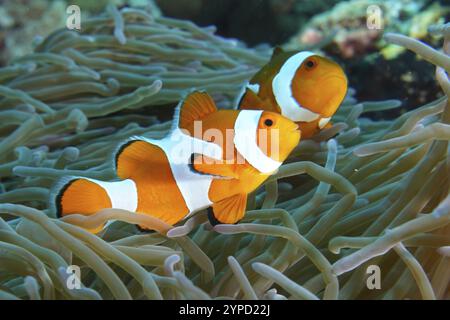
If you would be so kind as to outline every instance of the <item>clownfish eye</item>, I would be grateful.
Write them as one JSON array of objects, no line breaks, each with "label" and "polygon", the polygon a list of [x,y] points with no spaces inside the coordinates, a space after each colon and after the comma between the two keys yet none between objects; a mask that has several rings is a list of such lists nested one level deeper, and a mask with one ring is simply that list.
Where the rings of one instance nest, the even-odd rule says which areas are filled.
[{"label": "clownfish eye", "polygon": [[266,119],[264,122],[265,126],[270,127],[273,125],[273,120],[269,119]]},{"label": "clownfish eye", "polygon": [[312,60],[307,60],[305,64],[305,65],[307,69],[311,69],[316,66],[316,63]]}]

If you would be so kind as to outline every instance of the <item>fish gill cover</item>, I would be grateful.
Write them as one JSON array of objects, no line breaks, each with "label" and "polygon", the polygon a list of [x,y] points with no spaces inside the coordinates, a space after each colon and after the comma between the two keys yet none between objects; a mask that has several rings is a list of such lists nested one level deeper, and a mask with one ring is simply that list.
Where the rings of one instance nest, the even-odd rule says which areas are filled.
[{"label": "fish gill cover", "polygon": [[[208,299],[212,298],[251,299],[450,299],[450,199],[449,194],[450,84],[446,72],[450,72],[450,24],[434,26],[429,31],[445,39],[443,52],[408,37],[397,34],[387,34],[384,40],[411,50],[436,67],[436,78],[446,96],[408,112],[393,120],[370,120],[364,114],[400,107],[400,101],[357,102],[351,89],[333,120],[334,125],[309,140],[303,140],[285,165],[249,198],[248,213],[240,224],[209,226],[204,211],[173,228],[151,217],[118,210],[105,210],[89,217],[73,215],[60,219],[47,206],[51,186],[62,176],[74,175],[106,180],[115,177],[109,158],[117,143],[134,134],[161,139],[170,128],[170,121],[160,122],[155,115],[171,112],[173,106],[192,88],[208,90],[221,107],[230,107],[241,86],[269,59],[269,51],[246,48],[242,43],[215,36],[213,28],[201,28],[190,22],[163,17],[153,17],[144,11],[110,6],[104,14],[84,22],[82,33],[61,29],[43,40],[31,54],[16,59],[0,71],[0,299]],[[383,274],[379,290],[368,290],[368,271],[378,266]],[[71,291],[67,271],[78,267],[82,287]],[[83,228],[95,228],[110,219],[119,220],[98,237]],[[133,224],[145,225],[155,233],[139,233]]]}]

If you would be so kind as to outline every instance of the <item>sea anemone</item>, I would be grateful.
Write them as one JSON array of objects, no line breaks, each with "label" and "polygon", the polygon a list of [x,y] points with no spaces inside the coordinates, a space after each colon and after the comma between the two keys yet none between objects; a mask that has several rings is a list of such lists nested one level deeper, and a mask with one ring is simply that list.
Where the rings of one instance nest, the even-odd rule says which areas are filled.
[{"label": "sea anemone", "polygon": [[[449,247],[450,199],[449,195],[450,83],[446,72],[450,72],[450,24],[435,26],[429,31],[444,38],[444,53],[416,40],[396,34],[386,34],[386,41],[409,49],[436,66],[436,77],[446,96],[402,115],[394,120],[371,120],[363,114],[400,107],[400,101],[356,102],[351,89],[333,120],[334,125],[309,140],[303,140],[285,165],[250,197],[246,216],[240,224],[210,226],[203,211],[174,228],[152,217],[118,210],[105,210],[91,216],[73,215],[58,220],[48,204],[51,187],[58,178],[69,175],[106,179],[114,178],[110,156],[118,142],[134,134],[158,138],[168,133],[173,106],[192,88],[208,90],[223,108],[231,107],[240,88],[269,58],[269,52],[247,48],[241,43],[216,36],[211,28],[201,28],[189,22],[163,17],[153,17],[140,10],[110,7],[106,14],[83,22],[82,32],[59,30],[40,43],[32,54],[17,59],[0,72],[0,299],[339,299],[450,299],[450,270]],[[117,220],[102,234],[94,235],[84,229],[97,227],[109,219]],[[380,269],[380,286],[370,287],[370,271]],[[134,224],[142,224],[155,232],[141,233]],[[82,283],[77,288],[73,270]]]}]

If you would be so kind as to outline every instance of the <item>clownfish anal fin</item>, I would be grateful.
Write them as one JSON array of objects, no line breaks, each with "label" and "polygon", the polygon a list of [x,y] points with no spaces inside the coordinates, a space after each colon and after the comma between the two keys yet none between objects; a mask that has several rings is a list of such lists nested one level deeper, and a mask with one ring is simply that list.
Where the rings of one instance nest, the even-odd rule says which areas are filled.
[{"label": "clownfish anal fin", "polygon": [[234,224],[240,221],[244,216],[246,211],[247,199],[247,194],[237,194],[235,195],[214,203],[208,212],[208,216],[209,220],[212,225],[221,224]]},{"label": "clownfish anal fin", "polygon": [[220,160],[219,161],[204,155],[200,154],[193,154],[191,160],[191,167],[193,171],[203,174],[206,174],[216,176],[219,178],[223,178],[228,179],[238,178],[238,176],[234,170],[235,167],[231,164],[227,164]]},{"label": "clownfish anal fin", "polygon": [[264,110],[265,108],[265,104],[263,100],[252,90],[250,88],[246,88],[246,89],[239,102],[239,109],[252,110]]},{"label": "clownfish anal fin", "polygon": [[180,107],[179,116],[179,120],[178,125],[180,129],[188,129],[192,125],[194,121],[199,121],[208,115],[213,113],[217,111],[215,103],[209,94],[205,92],[198,91],[194,91],[187,96],[182,103]]}]

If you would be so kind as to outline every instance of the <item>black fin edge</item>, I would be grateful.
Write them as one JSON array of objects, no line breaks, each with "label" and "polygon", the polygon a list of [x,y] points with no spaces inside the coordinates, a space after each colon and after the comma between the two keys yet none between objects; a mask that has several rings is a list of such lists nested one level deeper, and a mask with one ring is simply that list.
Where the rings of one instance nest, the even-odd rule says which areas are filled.
[{"label": "black fin edge", "polygon": [[[224,224],[224,223],[219,221],[214,215],[214,211],[213,211],[212,207],[208,207],[207,210],[207,216],[210,223],[213,227],[216,225],[220,224]],[[239,223],[242,219],[241,219],[232,224],[234,224],[235,225]]]},{"label": "black fin edge", "polygon": [[139,141],[141,140],[131,140],[127,141],[120,146],[116,152],[116,153],[114,157],[114,167],[117,172],[118,166],[118,161],[120,156],[125,149],[126,148],[131,145],[131,144],[135,142]]},{"label": "black fin edge", "polygon": [[199,171],[196,170],[194,166],[195,157],[198,155],[202,155],[203,154],[196,153],[192,153],[189,161],[188,166],[191,172],[202,175],[211,176],[214,178],[221,179],[227,178],[226,176],[222,176],[213,174],[206,173]]},{"label": "black fin edge", "polygon": [[[207,173],[201,172],[196,170],[194,166],[195,157],[203,154],[196,153],[192,153],[190,157],[190,162],[189,160],[188,166],[191,172],[202,175],[209,176],[216,176]],[[219,175],[218,177],[220,177]]]},{"label": "black fin edge", "polygon": [[219,220],[218,221],[214,215],[214,213],[212,207],[208,207],[207,210],[207,216],[210,223],[214,228],[215,225],[222,224]]},{"label": "black fin edge", "polygon": [[62,197],[67,190],[75,181],[79,180],[80,179],[76,178],[72,180],[71,180],[64,185],[59,191],[55,198],[56,213],[56,217],[59,218],[63,217],[62,216]]},{"label": "black fin edge", "polygon": [[140,225],[136,224],[135,225],[136,229],[140,232],[142,233],[149,234],[150,234],[157,232],[154,230],[142,228]]},{"label": "black fin edge", "polygon": [[[212,207],[208,207],[207,210],[207,216],[210,223],[213,227],[216,225],[221,224],[225,224],[217,219],[214,215],[214,211],[213,211]],[[238,223],[243,220],[243,218],[242,218],[233,223],[233,225],[239,224]]]}]

